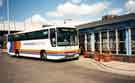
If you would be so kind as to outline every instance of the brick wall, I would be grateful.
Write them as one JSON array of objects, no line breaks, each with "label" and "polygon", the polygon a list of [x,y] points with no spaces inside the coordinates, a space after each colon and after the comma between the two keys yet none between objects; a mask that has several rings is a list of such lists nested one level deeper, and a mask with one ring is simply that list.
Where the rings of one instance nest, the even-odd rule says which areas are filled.
[{"label": "brick wall", "polygon": [[135,56],[128,56],[118,55],[114,55],[113,54],[112,59],[117,61],[128,62],[135,63]]}]

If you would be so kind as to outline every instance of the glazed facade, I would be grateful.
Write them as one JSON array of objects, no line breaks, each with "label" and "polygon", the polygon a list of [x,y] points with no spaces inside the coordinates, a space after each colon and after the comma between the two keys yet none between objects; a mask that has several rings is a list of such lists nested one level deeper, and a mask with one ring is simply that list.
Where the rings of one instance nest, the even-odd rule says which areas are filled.
[{"label": "glazed facade", "polygon": [[79,27],[80,37],[80,48],[83,50],[81,51],[95,52],[99,52],[100,54],[110,52],[114,55],[130,56],[134,56],[135,54],[135,18],[135,14],[130,14],[128,15],[124,15],[119,17],[115,19],[103,21],[103,20],[92,23],[90,23],[78,26]]}]

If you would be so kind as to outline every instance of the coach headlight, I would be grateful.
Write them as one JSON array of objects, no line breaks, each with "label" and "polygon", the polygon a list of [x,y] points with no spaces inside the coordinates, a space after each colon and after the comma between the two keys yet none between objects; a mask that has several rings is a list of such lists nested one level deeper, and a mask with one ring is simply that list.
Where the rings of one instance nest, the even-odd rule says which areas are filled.
[{"label": "coach headlight", "polygon": [[80,55],[78,54],[73,55],[77,57]]}]

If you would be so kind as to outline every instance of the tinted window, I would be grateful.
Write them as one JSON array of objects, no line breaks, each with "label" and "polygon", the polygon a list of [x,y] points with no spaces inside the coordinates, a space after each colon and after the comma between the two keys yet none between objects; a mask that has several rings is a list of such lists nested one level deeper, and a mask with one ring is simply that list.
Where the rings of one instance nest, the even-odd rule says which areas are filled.
[{"label": "tinted window", "polygon": [[27,32],[28,39],[31,39],[29,40],[34,39],[43,39],[48,38],[48,30],[42,30],[40,31],[36,31],[28,33]]},{"label": "tinted window", "polygon": [[43,39],[48,38],[48,30],[43,30],[39,31],[36,31],[27,33],[17,34],[13,35],[9,35],[8,38],[9,41],[13,41],[26,40],[39,39]]},{"label": "tinted window", "polygon": [[8,41],[13,41],[13,35],[8,35]]},{"label": "tinted window", "polygon": [[27,39],[27,35],[25,34],[17,34],[13,36],[14,40],[17,41],[22,40],[26,40]]}]

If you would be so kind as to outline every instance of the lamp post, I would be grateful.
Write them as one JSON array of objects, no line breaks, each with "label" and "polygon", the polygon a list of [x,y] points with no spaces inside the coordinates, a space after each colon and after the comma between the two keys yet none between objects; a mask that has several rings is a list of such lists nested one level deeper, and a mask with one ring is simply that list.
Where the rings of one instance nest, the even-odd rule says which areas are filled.
[{"label": "lamp post", "polygon": [[8,27],[8,35],[10,35],[10,28],[9,15],[9,0],[7,0],[7,21],[8,25],[7,23]]},{"label": "lamp post", "polygon": [[16,25],[15,16],[14,15],[12,16],[13,20],[13,28],[16,32],[17,28],[16,30]]},{"label": "lamp post", "polygon": [[[9,0],[7,0],[7,26],[8,32],[6,41],[7,43],[7,47],[6,47],[7,49],[9,45],[8,42],[8,37],[10,34],[10,28],[9,15]],[[6,50],[8,54],[9,52],[8,48],[7,50]]]},{"label": "lamp post", "polygon": [[26,24],[25,20],[25,16],[24,19],[24,24],[23,22],[24,26],[23,30],[25,31]]}]

